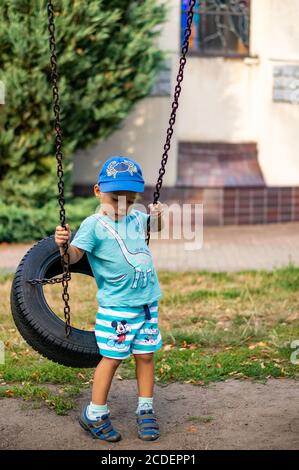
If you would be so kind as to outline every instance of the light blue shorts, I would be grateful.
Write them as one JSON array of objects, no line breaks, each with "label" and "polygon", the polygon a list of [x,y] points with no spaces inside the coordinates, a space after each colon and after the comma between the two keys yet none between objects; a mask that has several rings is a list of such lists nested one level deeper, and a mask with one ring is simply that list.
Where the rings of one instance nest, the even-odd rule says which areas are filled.
[{"label": "light blue shorts", "polygon": [[156,351],[162,347],[162,338],[158,326],[158,300],[147,305],[150,312],[151,319],[146,319],[146,311],[145,306],[133,307],[103,307],[99,306],[96,317],[95,333],[96,339],[100,354],[105,357],[120,359],[126,359],[132,354],[138,354],[151,353]]}]

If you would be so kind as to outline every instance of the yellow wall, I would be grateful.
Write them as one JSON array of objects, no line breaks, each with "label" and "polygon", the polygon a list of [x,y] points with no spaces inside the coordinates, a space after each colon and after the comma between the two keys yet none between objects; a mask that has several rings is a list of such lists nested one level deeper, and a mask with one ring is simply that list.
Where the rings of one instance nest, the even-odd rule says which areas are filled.
[{"label": "yellow wall", "polygon": [[[177,141],[191,141],[258,142],[259,160],[267,185],[299,185],[299,104],[280,103],[272,101],[273,79],[273,67],[282,64],[299,64],[299,0],[252,0],[251,17],[251,56],[257,56],[257,60],[253,58],[239,59],[190,57],[186,67],[185,77],[173,142],[166,172],[165,185],[174,185],[176,181],[177,157]],[[105,159],[111,155],[123,154],[133,157],[141,164],[147,184],[155,184],[158,174],[170,109],[170,97],[153,97],[144,100],[136,106],[134,111],[125,121],[123,129],[117,132],[106,142],[93,147],[88,153],[79,153],[75,156],[74,175],[74,183],[94,183],[95,173]],[[169,52],[173,64],[172,83],[174,88],[178,62],[180,25],[179,0],[170,0],[169,5],[169,20],[160,39],[160,45]]]}]

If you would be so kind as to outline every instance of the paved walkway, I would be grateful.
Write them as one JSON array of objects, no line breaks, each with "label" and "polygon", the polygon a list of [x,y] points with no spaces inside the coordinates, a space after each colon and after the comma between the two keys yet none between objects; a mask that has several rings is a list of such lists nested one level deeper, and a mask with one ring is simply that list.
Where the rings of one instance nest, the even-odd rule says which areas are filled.
[{"label": "paved walkway", "polygon": [[287,266],[290,262],[299,267],[299,222],[294,223],[276,224],[267,225],[206,227],[203,234],[203,243],[201,249],[190,251],[184,249],[184,243],[177,241],[167,241],[152,240],[151,249],[155,259],[157,268],[178,271],[198,270],[219,271],[235,271],[251,269],[263,269],[270,270],[276,267]]},{"label": "paved walkway", "polygon": [[[191,270],[226,271],[235,271],[249,269],[271,269],[288,265],[290,263],[299,266],[299,222],[281,224],[229,226],[215,227],[205,227],[203,235],[203,243],[200,249],[190,250],[190,242],[177,240],[159,240],[151,239],[150,246],[158,270],[186,271]],[[0,248],[0,272],[14,272],[22,257],[32,245],[28,244],[13,244],[1,243]]]}]

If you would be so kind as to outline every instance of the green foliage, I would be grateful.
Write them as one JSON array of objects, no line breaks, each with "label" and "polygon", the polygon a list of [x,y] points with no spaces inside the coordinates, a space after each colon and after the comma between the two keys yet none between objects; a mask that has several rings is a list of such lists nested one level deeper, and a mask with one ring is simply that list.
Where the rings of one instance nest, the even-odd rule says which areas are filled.
[{"label": "green foliage", "polygon": [[42,387],[23,382],[21,386],[15,385],[8,387],[0,387],[0,398],[6,398],[10,397],[17,398],[21,398],[25,401],[35,402],[38,407],[44,402],[49,409],[54,409],[57,415],[66,415],[74,406],[73,398],[80,394],[80,389],[74,386],[62,388],[56,393],[51,392],[47,387]]},{"label": "green foliage", "polygon": [[[47,236],[54,234],[55,227],[60,223],[59,218],[57,199],[53,199],[40,208],[34,208],[18,206],[15,203],[8,206],[0,202],[0,242],[30,242],[39,240]],[[84,218],[93,213],[94,213],[99,204],[95,197],[89,198],[76,198],[65,204],[65,208],[67,216],[67,222],[70,226],[72,231],[77,229]]]},{"label": "green foliage", "polygon": [[[56,13],[56,32],[61,98],[61,117],[64,139],[63,148],[66,189],[65,196],[71,197],[71,176],[72,166],[71,155],[78,149],[84,149],[97,140],[106,138],[119,127],[135,103],[149,94],[157,73],[161,66],[163,55],[157,46],[157,37],[160,33],[158,26],[165,20],[165,6],[156,0],[145,0],[141,2],[130,0],[56,0],[54,4]],[[6,103],[1,107],[0,120],[0,186],[1,214],[4,218],[10,215],[5,210],[5,205],[11,207],[12,215],[10,219],[12,224],[17,210],[22,208],[29,224],[35,225],[35,221],[40,219],[38,209],[48,214],[48,201],[57,201],[57,182],[52,111],[46,0],[11,0],[0,4],[0,80],[4,81],[6,92]],[[29,208],[37,211],[30,222],[28,214]],[[31,237],[36,237],[33,230]]]}]

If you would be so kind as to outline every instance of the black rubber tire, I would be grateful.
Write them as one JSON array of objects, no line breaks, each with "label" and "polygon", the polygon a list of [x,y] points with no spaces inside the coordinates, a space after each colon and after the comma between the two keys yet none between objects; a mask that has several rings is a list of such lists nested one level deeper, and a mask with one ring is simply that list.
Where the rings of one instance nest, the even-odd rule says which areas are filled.
[{"label": "black rubber tire", "polygon": [[[54,277],[62,274],[61,257],[53,235],[38,242],[25,254],[18,267],[11,287],[11,308],[14,321],[19,331],[28,344],[45,357],[53,361],[66,366],[87,368],[96,366],[101,360],[94,333],[72,327],[70,335],[65,338],[65,324],[51,309],[45,299],[42,285],[32,285],[27,282],[29,279]],[[79,273],[93,276],[86,254],[85,254],[78,263],[70,265],[70,272]],[[72,239],[76,234],[72,232]],[[64,304],[62,299],[62,309]]]}]

